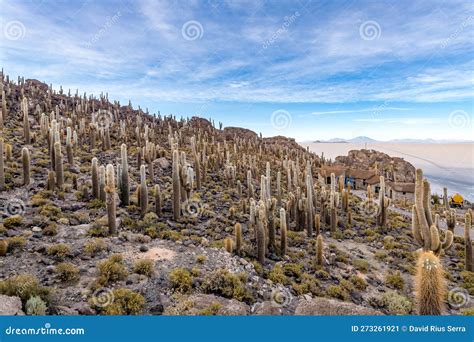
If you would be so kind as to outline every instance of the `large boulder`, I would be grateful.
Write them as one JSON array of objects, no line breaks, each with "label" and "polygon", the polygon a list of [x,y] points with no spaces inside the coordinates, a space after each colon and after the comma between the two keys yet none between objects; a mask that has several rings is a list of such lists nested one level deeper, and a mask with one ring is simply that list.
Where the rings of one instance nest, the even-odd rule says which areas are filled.
[{"label": "large boulder", "polygon": [[0,316],[10,316],[23,315],[21,299],[18,297],[12,296],[0,295]]},{"label": "large boulder", "polygon": [[302,299],[298,304],[295,310],[295,315],[311,315],[309,316],[320,315],[324,316],[331,315],[339,316],[350,315],[382,315],[382,313],[374,309],[361,306],[355,304],[332,299],[330,299],[319,297],[308,299]]}]

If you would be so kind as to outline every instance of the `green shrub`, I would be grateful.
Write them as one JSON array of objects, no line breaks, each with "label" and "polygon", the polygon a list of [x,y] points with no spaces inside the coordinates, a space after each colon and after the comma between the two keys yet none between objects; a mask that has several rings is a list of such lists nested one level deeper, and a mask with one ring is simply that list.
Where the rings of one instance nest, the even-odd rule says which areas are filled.
[{"label": "green shrub", "polygon": [[143,259],[135,262],[133,269],[134,273],[140,274],[145,276],[150,277],[153,275],[154,271],[154,261],[149,259]]},{"label": "green shrub", "polygon": [[23,217],[19,215],[13,215],[4,219],[3,224],[6,229],[13,229],[17,227],[21,226],[21,225],[23,221]]},{"label": "green shrub", "polygon": [[199,315],[208,316],[213,316],[218,315],[219,311],[220,310],[222,306],[220,303],[216,302],[214,303],[213,303],[209,306],[200,310]]},{"label": "green shrub", "polygon": [[395,315],[407,315],[411,312],[412,308],[412,304],[410,300],[406,297],[398,294],[395,292],[391,291],[385,293],[380,297],[379,304],[388,310],[390,314]]},{"label": "green shrub", "polygon": [[100,307],[98,308],[100,312],[106,315],[137,315],[142,313],[145,305],[145,301],[144,297],[140,294],[128,289],[124,288],[121,288],[113,290],[112,295],[113,301],[108,305],[102,308]]},{"label": "green shrub", "polygon": [[403,290],[405,283],[404,279],[401,274],[400,271],[388,271],[388,272],[385,277],[385,281],[388,286],[393,288],[396,289]]},{"label": "green shrub", "polygon": [[46,313],[47,307],[45,303],[40,297],[36,296],[31,296],[28,300],[25,305],[26,314],[32,316],[44,316]]},{"label": "green shrub", "polygon": [[49,247],[48,246],[47,253],[48,255],[58,260],[63,260],[70,251],[70,247],[68,245],[59,243],[61,244],[56,244]]},{"label": "green shrub", "polygon": [[326,291],[329,296],[335,298],[344,300],[348,300],[349,299],[349,295],[348,293],[342,286],[338,285],[330,285],[327,289]]},{"label": "green shrub", "polygon": [[192,289],[192,285],[193,281],[191,274],[189,271],[183,268],[177,268],[173,270],[172,270],[169,275],[169,280],[171,284],[171,287],[176,291],[182,293],[187,293]]},{"label": "green shrub", "polygon": [[349,280],[355,287],[356,288],[360,290],[365,290],[367,286],[367,284],[365,280],[361,277],[354,275],[350,277]]},{"label": "green shrub", "polygon": [[71,263],[64,262],[59,264],[55,266],[55,272],[60,280],[64,282],[70,282],[75,281],[79,279],[79,270],[75,265]]},{"label": "green shrub", "polygon": [[103,239],[99,238],[96,238],[92,240],[87,242],[84,246],[84,252],[87,254],[91,255],[95,255],[102,252],[107,250],[108,248],[107,244]]},{"label": "green shrub", "polygon": [[247,281],[247,277],[245,274],[241,273],[237,275],[231,273],[225,269],[218,269],[207,275],[201,286],[202,290],[207,293],[211,293],[228,298],[234,299],[248,303],[252,303],[254,299],[252,294],[246,286]]},{"label": "green shrub", "polygon": [[49,296],[49,289],[45,287],[41,286],[38,280],[34,275],[28,274],[20,274],[22,275],[13,276],[5,280],[0,281],[0,294],[11,296],[16,296],[21,298],[24,305],[30,297],[38,296],[45,300],[47,300]]},{"label": "green shrub", "polygon": [[355,259],[353,262],[353,266],[360,271],[364,273],[366,273],[369,271],[370,267],[370,266],[369,262],[363,259]]},{"label": "green shrub", "polygon": [[7,239],[8,243],[8,249],[9,251],[13,251],[17,249],[21,249],[25,246],[27,241],[26,241],[25,237],[21,236],[14,236]]},{"label": "green shrub", "polygon": [[97,265],[99,273],[99,277],[98,282],[103,285],[113,282],[125,279],[128,273],[127,272],[125,266],[123,262],[123,257],[119,254],[115,254],[111,256],[106,260],[100,261]]}]

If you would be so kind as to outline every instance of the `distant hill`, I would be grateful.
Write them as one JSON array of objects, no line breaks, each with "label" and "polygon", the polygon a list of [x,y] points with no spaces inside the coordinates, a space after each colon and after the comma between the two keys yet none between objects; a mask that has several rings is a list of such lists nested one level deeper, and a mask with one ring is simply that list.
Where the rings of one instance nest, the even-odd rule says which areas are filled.
[{"label": "distant hill", "polygon": [[394,139],[386,141],[381,141],[377,140],[364,136],[360,136],[350,139],[334,138],[327,140],[317,140],[312,142],[317,143],[363,143],[402,143],[425,144],[431,144],[452,143],[470,143],[474,142],[474,141],[470,140],[446,140],[424,139]]}]

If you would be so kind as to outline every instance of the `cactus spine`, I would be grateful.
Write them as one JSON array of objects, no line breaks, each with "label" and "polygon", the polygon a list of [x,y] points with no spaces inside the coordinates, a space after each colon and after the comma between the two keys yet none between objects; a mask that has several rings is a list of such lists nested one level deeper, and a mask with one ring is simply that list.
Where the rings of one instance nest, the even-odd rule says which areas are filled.
[{"label": "cactus spine", "polygon": [[22,155],[23,173],[23,185],[29,185],[30,183],[30,154],[28,148],[24,147],[21,154]]},{"label": "cactus spine", "polygon": [[109,234],[112,235],[116,234],[117,230],[116,221],[116,212],[115,189],[115,174],[113,165],[108,164],[106,168],[106,185],[105,189],[106,195],[106,200],[107,212],[108,220]]}]

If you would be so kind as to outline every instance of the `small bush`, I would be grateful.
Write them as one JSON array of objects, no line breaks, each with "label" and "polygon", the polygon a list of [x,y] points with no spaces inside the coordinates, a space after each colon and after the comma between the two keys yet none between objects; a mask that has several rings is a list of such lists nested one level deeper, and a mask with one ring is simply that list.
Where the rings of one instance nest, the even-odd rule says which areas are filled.
[{"label": "small bush", "polygon": [[202,290],[207,293],[211,293],[225,297],[248,303],[252,303],[254,300],[253,296],[249,289],[246,287],[247,277],[245,274],[233,274],[225,269],[219,269],[207,275],[201,286]]},{"label": "small bush", "polygon": [[48,255],[58,260],[63,260],[70,251],[70,247],[68,245],[64,244],[56,244],[49,247],[48,246],[47,253]]},{"label": "small bush", "polygon": [[92,240],[87,242],[84,246],[84,252],[87,254],[91,255],[95,255],[102,252],[107,250],[108,248],[107,244],[103,239],[99,238],[96,238]]},{"label": "small bush", "polygon": [[97,266],[99,271],[99,277],[98,282],[103,285],[113,282],[125,279],[127,276],[127,272],[124,265],[123,261],[123,257],[119,254],[115,254],[111,256],[106,260],[100,261]]},{"label": "small bush", "polygon": [[153,260],[147,259],[143,259],[135,262],[133,269],[134,273],[140,274],[145,276],[150,277],[153,275],[154,271],[154,267],[155,265]]},{"label": "small bush", "polygon": [[79,279],[79,270],[74,264],[70,263],[59,263],[55,268],[55,272],[60,280],[64,282],[70,282],[75,281]]},{"label": "small bush", "polygon": [[176,291],[182,293],[188,293],[192,288],[192,284],[193,280],[190,272],[187,270],[183,268],[177,268],[173,270],[172,270],[169,275],[169,280],[171,284],[171,287]]},{"label": "small bush", "polygon": [[144,297],[140,294],[128,289],[124,288],[114,289],[112,293],[113,302],[105,307],[99,309],[103,314],[108,315],[136,315],[141,314],[143,310],[145,305],[145,301]]},{"label": "small bush", "polygon": [[350,277],[349,280],[354,286],[356,288],[360,290],[365,290],[367,286],[367,284],[365,280],[361,277],[354,275]]},{"label": "small bush", "polygon": [[269,279],[275,283],[281,284],[284,285],[288,285],[290,284],[290,280],[285,274],[281,265],[275,265],[272,270],[268,275],[268,279]]},{"label": "small bush", "polygon": [[57,224],[55,222],[51,222],[50,224],[43,229],[42,233],[47,236],[53,236],[57,234]]},{"label": "small bush", "polygon": [[200,255],[196,257],[196,262],[202,264],[206,261],[206,256],[202,255]]},{"label": "small bush", "polygon": [[385,279],[385,283],[390,287],[394,288],[395,289],[403,290],[405,283],[404,279],[401,274],[400,271],[389,271],[386,275]]},{"label": "small bush", "polygon": [[45,303],[40,297],[36,296],[32,296],[26,303],[25,306],[26,314],[32,316],[42,316],[46,314],[47,307]]},{"label": "small bush", "polygon": [[8,249],[9,251],[13,251],[17,249],[21,249],[26,245],[26,241],[25,237],[21,236],[14,236],[7,239],[8,243]]},{"label": "small bush", "polygon": [[220,303],[216,302],[214,303],[211,304],[211,305],[207,307],[202,309],[199,313],[199,315],[208,316],[213,316],[218,315],[219,311],[220,310],[222,306]]},{"label": "small bush", "polygon": [[370,266],[369,262],[363,259],[355,259],[353,262],[353,266],[360,271],[364,273],[366,273],[369,271],[370,267]]},{"label": "small bush", "polygon": [[23,221],[23,217],[19,215],[13,215],[4,219],[3,224],[6,229],[13,229],[17,227],[21,226],[21,225]]},{"label": "small bush", "polygon": [[9,296],[15,296],[20,297],[24,305],[28,299],[33,296],[38,296],[46,300],[49,295],[49,289],[40,285],[38,279],[34,275],[28,274],[23,274],[14,276],[0,282],[0,293]]},{"label": "small bush", "polygon": [[342,286],[338,285],[330,285],[327,289],[326,291],[329,296],[335,298],[344,300],[348,300],[349,299],[349,295],[348,293]]},{"label": "small bush", "polygon": [[410,300],[404,296],[398,294],[392,291],[384,294],[380,297],[379,304],[388,310],[390,314],[395,315],[407,315],[411,312],[412,308],[412,304]]}]

